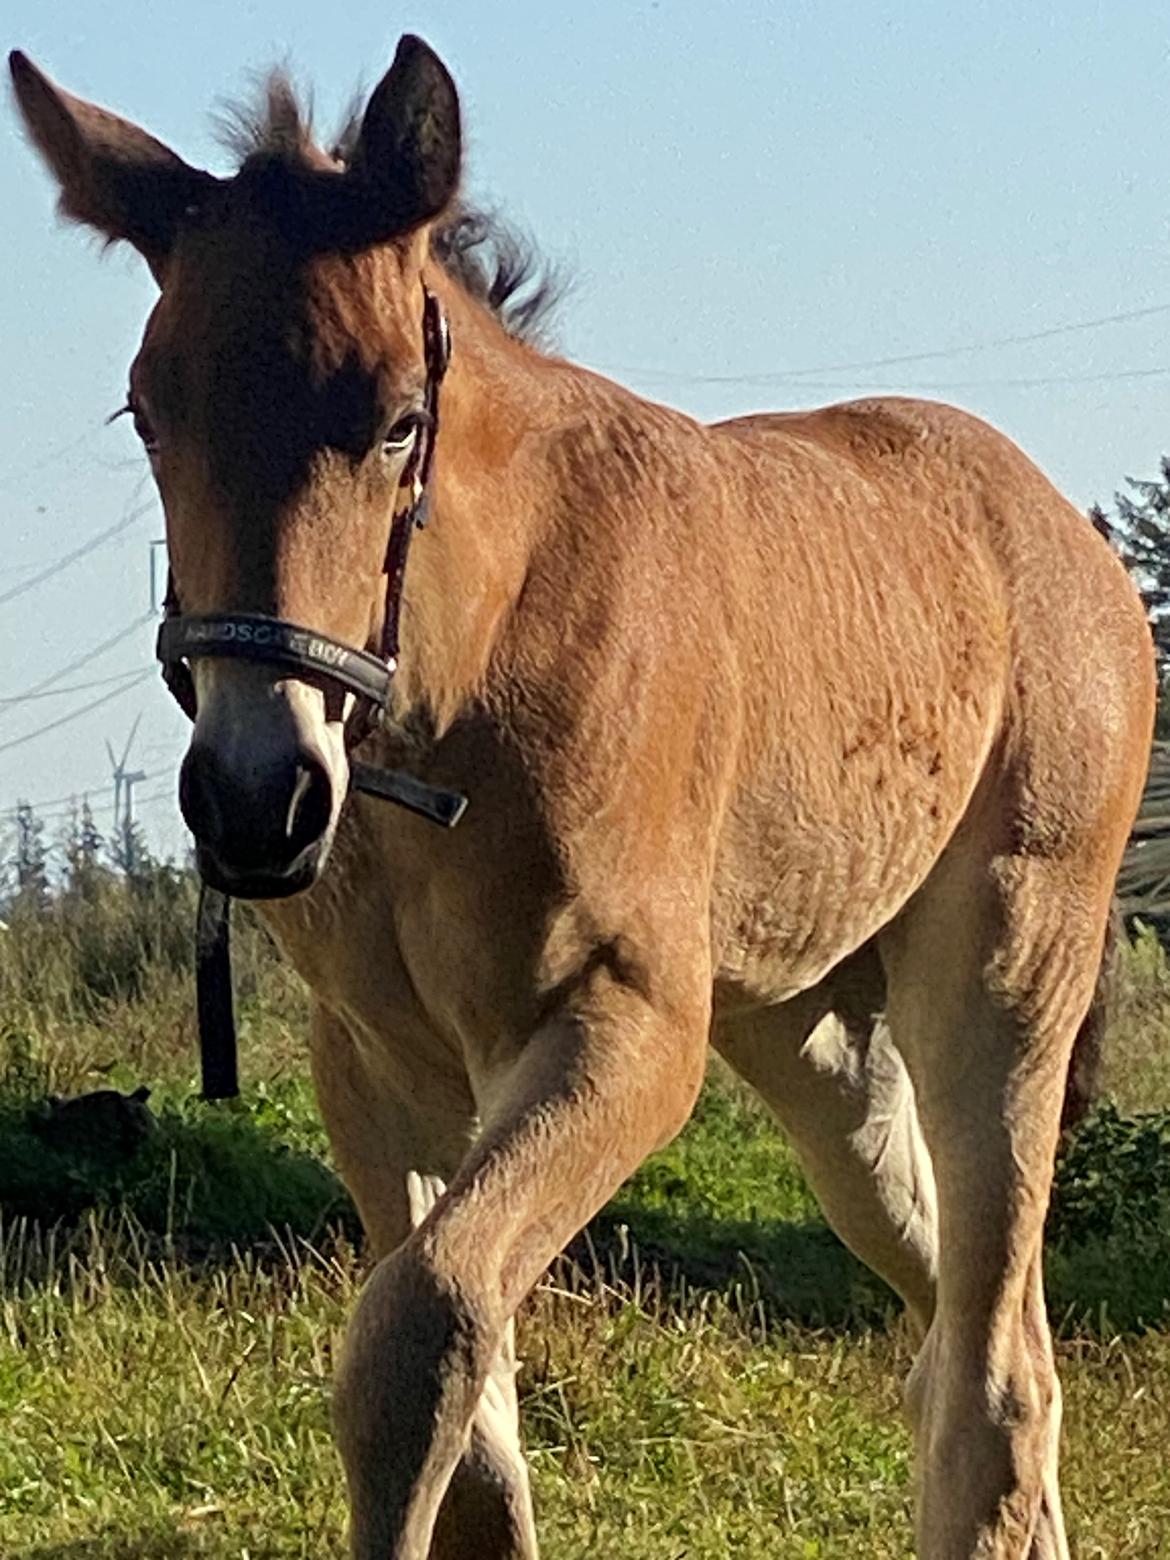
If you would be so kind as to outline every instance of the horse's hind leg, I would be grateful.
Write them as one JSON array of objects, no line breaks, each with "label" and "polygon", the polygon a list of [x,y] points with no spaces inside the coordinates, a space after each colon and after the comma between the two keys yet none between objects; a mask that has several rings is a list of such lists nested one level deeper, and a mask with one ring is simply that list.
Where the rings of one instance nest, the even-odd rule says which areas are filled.
[{"label": "horse's hind leg", "polygon": [[1068,1554],[1055,1472],[1061,1407],[1043,1295],[1041,1247],[1068,1064],[1075,1034],[1093,994],[1108,908],[1108,876],[1103,862],[999,854],[973,838],[954,842],[927,883],[882,939],[891,1023],[909,1063],[936,1177],[939,1213],[939,1275],[935,1318],[909,1384],[908,1400],[918,1439],[920,1487],[918,1542],[922,1560],[1063,1560]]},{"label": "horse's hind leg", "polygon": [[757,1090],[779,1120],[830,1225],[847,1246],[901,1295],[919,1332],[924,1333],[933,1312],[937,1234],[933,1172],[919,1127],[910,1078],[885,1026],[873,1017],[884,996],[879,970],[871,981],[867,953],[854,969],[778,1007],[737,1017],[718,1026],[712,1040],[722,1055]]},{"label": "horse's hind leg", "polygon": [[[469,1098],[461,1102],[455,1090],[432,1101],[430,1110],[406,1106],[401,1094],[376,1076],[342,1022],[319,1008],[313,1017],[311,1056],[318,1100],[340,1171],[357,1206],[369,1241],[377,1257],[387,1256],[427,1217],[444,1188],[440,1176],[449,1176],[463,1157],[475,1123]],[[521,1441],[515,1380],[514,1330],[511,1319],[489,1370],[465,1451],[447,1489],[430,1548],[430,1560],[465,1560],[468,1533],[476,1534],[475,1554],[483,1560],[535,1560],[537,1547],[528,1472]]]}]

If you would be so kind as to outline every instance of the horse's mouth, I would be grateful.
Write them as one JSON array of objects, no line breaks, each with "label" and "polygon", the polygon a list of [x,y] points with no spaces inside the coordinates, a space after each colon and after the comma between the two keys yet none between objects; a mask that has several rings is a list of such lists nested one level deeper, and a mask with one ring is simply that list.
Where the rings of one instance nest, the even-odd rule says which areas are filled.
[{"label": "horse's mouth", "polygon": [[239,871],[220,861],[212,850],[202,844],[196,844],[196,864],[201,879],[209,887],[236,899],[269,900],[292,897],[312,887],[318,879],[328,854],[326,841],[318,840],[309,845],[288,867],[277,870],[266,870],[250,867]]}]

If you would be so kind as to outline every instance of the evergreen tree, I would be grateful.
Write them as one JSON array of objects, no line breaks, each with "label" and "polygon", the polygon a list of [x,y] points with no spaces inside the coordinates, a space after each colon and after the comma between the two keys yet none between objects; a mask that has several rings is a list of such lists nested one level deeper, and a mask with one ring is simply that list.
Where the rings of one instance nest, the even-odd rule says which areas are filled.
[{"label": "evergreen tree", "polygon": [[1094,525],[1111,540],[1141,595],[1149,616],[1155,645],[1159,693],[1157,736],[1170,736],[1170,456],[1163,456],[1158,479],[1126,479],[1128,491],[1114,493],[1114,513],[1110,516],[1097,504],[1089,513]]},{"label": "evergreen tree", "polygon": [[109,858],[132,892],[154,893],[160,872],[165,876],[171,873],[171,867],[154,856],[141,822],[125,814],[112,830],[108,843]]},{"label": "evergreen tree", "polygon": [[109,870],[102,862],[104,843],[96,825],[88,799],[84,797],[80,806],[72,814],[65,844],[67,871],[66,887],[69,893],[89,901],[94,899],[109,876]]},{"label": "evergreen tree", "polygon": [[49,905],[50,891],[47,850],[43,837],[43,825],[28,802],[18,802],[15,817],[16,834],[13,865],[15,889],[11,907],[14,911],[41,912]]},{"label": "evergreen tree", "polygon": [[115,866],[133,887],[143,878],[148,877],[154,863],[138,822],[127,816],[118,823],[111,840],[111,855]]}]

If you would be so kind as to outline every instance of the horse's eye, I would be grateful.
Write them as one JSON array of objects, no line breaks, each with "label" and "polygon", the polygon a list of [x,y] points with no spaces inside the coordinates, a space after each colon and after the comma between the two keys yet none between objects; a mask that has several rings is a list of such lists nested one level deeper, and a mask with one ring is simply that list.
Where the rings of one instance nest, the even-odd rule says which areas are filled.
[{"label": "horse's eye", "polygon": [[413,448],[423,421],[423,413],[414,411],[398,419],[391,427],[383,438],[381,449],[383,456],[388,459],[397,459],[409,453]]},{"label": "horse's eye", "polygon": [[153,427],[140,405],[131,401],[130,406],[135,433],[139,438],[147,455],[152,458],[158,453],[159,444],[157,435]]}]

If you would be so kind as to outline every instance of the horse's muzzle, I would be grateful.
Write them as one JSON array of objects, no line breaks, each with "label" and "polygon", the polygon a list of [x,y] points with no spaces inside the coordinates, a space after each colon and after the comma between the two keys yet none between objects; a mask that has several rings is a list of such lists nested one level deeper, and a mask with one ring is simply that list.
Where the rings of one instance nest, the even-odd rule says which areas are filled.
[{"label": "horse's muzzle", "polygon": [[242,771],[228,762],[211,743],[200,740],[198,730],[182,765],[179,789],[181,812],[195,839],[198,870],[207,884],[234,897],[257,899],[287,897],[313,885],[324,863],[336,810],[333,779],[321,758],[305,747],[294,747],[277,759],[248,764]]}]

